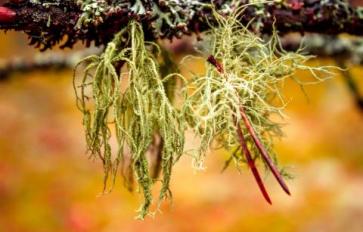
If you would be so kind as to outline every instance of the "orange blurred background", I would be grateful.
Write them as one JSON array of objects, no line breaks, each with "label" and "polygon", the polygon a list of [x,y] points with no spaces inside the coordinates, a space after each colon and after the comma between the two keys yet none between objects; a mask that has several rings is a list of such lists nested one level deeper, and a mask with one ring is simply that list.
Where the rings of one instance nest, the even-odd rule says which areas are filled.
[{"label": "orange blurred background", "polygon": [[[266,184],[273,200],[272,206],[265,203],[248,168],[239,173],[233,166],[221,174],[221,169],[229,153],[220,151],[208,154],[205,172],[196,172],[192,169],[190,157],[184,156],[174,169],[172,183],[174,198],[173,204],[166,203],[158,214],[143,221],[135,220],[136,211],[142,199],[140,194],[126,191],[119,177],[115,190],[108,195],[101,195],[103,174],[101,162],[90,160],[86,154],[81,115],[75,105],[75,97],[72,86],[72,70],[39,72],[13,75],[10,80],[0,82],[0,231],[27,232],[69,231],[74,232],[100,231],[104,232],[123,231],[284,231],[301,231],[358,232],[363,231],[363,112],[357,109],[341,75],[320,84],[306,87],[309,99],[300,91],[300,87],[291,81],[287,81],[284,92],[290,102],[286,111],[288,117],[284,128],[285,136],[276,146],[280,161],[294,177],[289,183],[292,194],[291,198],[285,195],[271,176],[266,176]],[[0,33],[0,58],[29,57],[37,51],[27,46],[25,37],[18,33]],[[363,90],[363,67],[352,67],[352,73]],[[315,60],[312,64],[332,64],[330,60]],[[201,69],[201,64],[192,63],[193,69]]]}]

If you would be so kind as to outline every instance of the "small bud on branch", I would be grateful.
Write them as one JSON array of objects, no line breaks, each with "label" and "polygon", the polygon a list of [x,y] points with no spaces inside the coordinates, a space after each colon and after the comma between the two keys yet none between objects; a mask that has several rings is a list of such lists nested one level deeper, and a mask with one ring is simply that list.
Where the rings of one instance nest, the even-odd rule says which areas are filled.
[{"label": "small bud on branch", "polygon": [[15,20],[16,16],[16,12],[6,7],[0,7],[0,23],[6,23],[13,22]]}]

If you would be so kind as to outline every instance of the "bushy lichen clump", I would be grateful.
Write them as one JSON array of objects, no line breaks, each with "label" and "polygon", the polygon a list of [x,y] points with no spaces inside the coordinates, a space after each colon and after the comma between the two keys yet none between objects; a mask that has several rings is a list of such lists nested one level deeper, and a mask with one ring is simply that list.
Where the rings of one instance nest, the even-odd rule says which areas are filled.
[{"label": "bushy lichen clump", "polygon": [[[314,69],[303,65],[310,57],[295,53],[282,52],[277,35],[273,35],[267,42],[258,37],[241,24],[233,16],[226,18],[215,12],[219,25],[208,32],[204,36],[202,52],[206,56],[213,54],[213,60],[206,60],[206,74],[201,76],[195,76],[188,86],[195,89],[186,101],[188,112],[187,117],[196,121],[189,120],[189,124],[193,125],[196,133],[202,138],[201,151],[206,151],[215,139],[228,150],[240,145],[236,133],[236,127],[233,117],[241,121],[240,109],[241,105],[247,113],[257,133],[263,140],[265,145],[271,144],[271,138],[281,135],[280,125],[270,120],[269,114],[281,114],[283,107],[276,107],[271,103],[275,97],[284,105],[284,100],[280,93],[280,85],[285,78],[290,77],[299,69]],[[204,152],[198,155],[202,159]]]},{"label": "bushy lichen clump", "polygon": [[285,52],[280,46],[278,36],[274,33],[268,41],[263,40],[250,31],[238,21],[236,15],[225,17],[215,12],[213,13],[219,24],[204,35],[205,40],[203,44],[205,48],[202,52],[206,56],[210,55],[206,61],[206,73],[201,76],[197,74],[187,86],[193,90],[185,101],[186,109],[186,119],[197,135],[201,140],[199,151],[195,157],[197,167],[202,167],[206,151],[214,144],[227,150],[235,150],[225,165],[226,168],[233,159],[238,168],[245,163],[249,165],[266,200],[271,203],[255,164],[255,159],[261,159],[270,170],[286,193],[291,194],[275,163],[269,154],[272,153],[273,139],[282,135],[281,126],[270,118],[275,114],[283,116],[282,112],[285,102],[280,92],[280,86],[286,78],[291,77],[298,70],[308,70],[319,80],[319,74],[331,74],[328,67],[321,67],[315,68],[303,65],[310,57],[297,53]]},{"label": "bushy lichen clump", "polygon": [[[297,53],[289,53],[281,50],[276,33],[268,41],[264,41],[238,22],[236,15],[225,17],[212,10],[218,24],[204,35],[204,53],[206,65],[206,75],[192,77],[191,81],[186,81],[172,66],[165,52],[157,44],[145,41],[141,25],[135,20],[117,34],[113,41],[109,43],[101,56],[89,56],[80,63],[87,63],[81,80],[75,79],[75,87],[78,98],[78,105],[84,116],[84,124],[86,131],[86,138],[89,152],[102,160],[105,171],[105,189],[109,182],[113,186],[120,165],[126,181],[131,188],[134,176],[144,196],[144,203],[141,207],[139,217],[143,218],[148,214],[152,201],[151,186],[157,179],[160,168],[162,173],[159,202],[171,195],[169,188],[172,167],[184,152],[184,133],[190,127],[202,141],[194,153],[194,160],[198,168],[202,167],[205,154],[211,146],[216,144],[228,150],[236,149],[229,161],[234,160],[239,168],[244,162],[249,165],[266,200],[270,201],[256,167],[255,160],[261,157],[262,161],[271,171],[285,191],[290,193],[280,173],[269,155],[272,151],[273,138],[281,135],[280,125],[270,119],[272,114],[281,114],[284,103],[279,86],[285,78],[291,77],[297,69],[308,70],[318,78],[317,72],[329,72],[324,68],[311,68],[302,64],[310,58]],[[183,86],[178,106],[172,101],[177,88],[175,79],[182,79]],[[116,134],[117,149],[113,154],[111,148],[112,134]],[[276,97],[283,105],[277,108],[272,102]]]}]

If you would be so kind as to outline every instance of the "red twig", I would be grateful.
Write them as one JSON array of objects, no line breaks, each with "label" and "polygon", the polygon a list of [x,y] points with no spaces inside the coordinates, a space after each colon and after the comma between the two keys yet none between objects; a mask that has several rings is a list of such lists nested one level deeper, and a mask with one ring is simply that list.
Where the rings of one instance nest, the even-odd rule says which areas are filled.
[{"label": "red twig", "polygon": [[210,55],[207,59],[207,61],[211,64],[216,67],[217,71],[222,74],[224,73],[224,71],[223,67],[221,63],[217,61],[213,55]]},{"label": "red twig", "polygon": [[[235,116],[233,116],[233,118],[235,125],[237,129],[237,133],[242,150],[244,155],[245,155],[246,159],[248,165],[251,170],[254,177],[262,194],[267,202],[270,204],[272,204],[271,200],[262,180],[259,173],[254,161],[249,150],[246,142],[241,128]],[[207,60],[207,61],[215,67],[220,74],[224,74],[224,70],[222,64],[216,60],[216,58],[212,55],[210,55]]]},{"label": "red twig", "polygon": [[236,117],[234,117],[235,124],[237,128],[237,132],[240,144],[244,155],[245,155],[247,163],[250,168],[259,187],[261,192],[263,195],[266,201],[270,204],[272,204],[271,200],[268,193],[267,192],[263,182],[257,169],[254,161],[247,146],[247,144],[244,138],[244,136],[241,128],[237,121]]},{"label": "red twig", "polygon": [[248,118],[243,107],[244,106],[240,106],[240,113],[245,125],[256,145],[264,161],[266,162],[276,179],[279,183],[283,190],[289,195],[291,194],[287,185],[283,179],[280,173],[274,164],[264,146],[256,134],[255,131]]}]

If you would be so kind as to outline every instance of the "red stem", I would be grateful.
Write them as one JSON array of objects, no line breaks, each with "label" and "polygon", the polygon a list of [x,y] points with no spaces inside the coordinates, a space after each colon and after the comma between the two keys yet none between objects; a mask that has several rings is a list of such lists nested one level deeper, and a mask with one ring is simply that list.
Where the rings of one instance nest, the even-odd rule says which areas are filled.
[{"label": "red stem", "polygon": [[274,164],[271,158],[266,150],[264,146],[256,134],[255,131],[248,118],[243,107],[244,106],[240,106],[240,113],[245,125],[256,145],[264,160],[267,164],[278,182],[284,191],[289,195],[291,195],[291,194],[287,185],[283,179],[280,172],[278,170]]},{"label": "red stem", "polygon": [[264,184],[256,167],[255,163],[247,146],[247,144],[244,138],[244,136],[241,128],[237,121],[238,120],[234,117],[235,124],[237,128],[237,132],[239,139],[240,144],[243,152],[246,158],[247,163],[250,168],[259,187],[259,188],[265,199],[269,204],[272,204],[271,200],[268,193],[265,188]]},{"label": "red stem", "polygon": [[[254,129],[247,116],[242,105],[240,103],[240,113],[244,123],[252,138],[255,144],[262,156],[264,160],[267,164],[278,182],[284,191],[289,195],[291,194],[287,185],[283,179],[280,173],[274,164],[264,146],[256,134]],[[259,187],[266,200],[271,204],[271,202],[266,190],[261,179],[257,169],[246,144],[240,125],[238,123],[236,118],[234,117],[235,122],[237,129],[237,131],[242,148],[245,155],[248,163],[251,169]],[[223,67],[221,63],[217,61],[213,55],[210,55],[207,60],[211,64],[215,67],[220,74],[224,73]]]},{"label": "red stem", "polygon": [[224,70],[222,64],[216,60],[216,58],[212,55],[210,55],[207,59],[207,61],[215,67],[220,74],[223,74],[224,72]]}]

